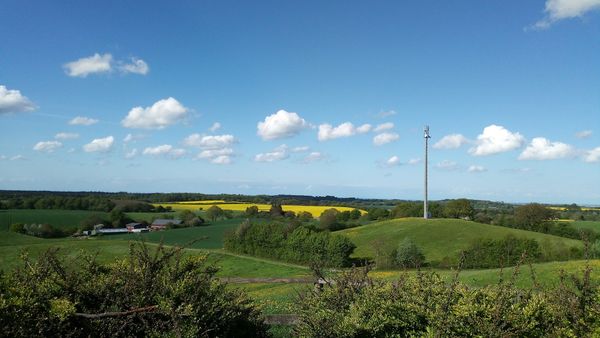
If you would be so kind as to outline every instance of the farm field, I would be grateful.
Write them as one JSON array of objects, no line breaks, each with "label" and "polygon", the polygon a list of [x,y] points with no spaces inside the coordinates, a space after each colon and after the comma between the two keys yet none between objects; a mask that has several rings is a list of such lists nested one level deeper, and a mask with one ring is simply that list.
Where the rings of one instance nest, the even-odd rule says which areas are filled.
[{"label": "farm field", "polygon": [[410,237],[423,251],[428,262],[437,263],[446,260],[455,261],[460,251],[466,249],[472,242],[482,238],[501,239],[508,235],[527,238],[536,239],[542,248],[551,249],[559,247],[571,247],[584,248],[581,241],[534,232],[455,219],[437,219],[425,220],[418,218],[406,218],[379,222],[364,226],[357,227],[340,231],[338,233],[345,235],[357,245],[354,256],[358,258],[373,257],[375,253],[375,247],[380,244],[382,248],[392,250],[404,237]]},{"label": "farm field", "polygon": [[[213,203],[205,203],[208,201],[199,201],[195,202],[191,201],[185,202],[157,203],[152,205],[157,206],[161,206],[165,208],[169,207],[175,210],[189,210],[193,211],[204,210],[213,205],[217,206],[224,210],[239,211],[244,211],[251,206],[257,206],[260,211],[269,211],[272,205],[268,204],[261,204],[245,203],[229,202],[223,203],[216,201]],[[313,217],[318,217],[324,211],[328,209],[334,208],[340,211],[349,211],[354,210],[354,208],[338,206],[315,206],[293,205],[282,205],[282,209],[285,211],[292,211],[296,213],[305,211],[311,213]],[[365,213],[367,212],[361,209],[361,213]]]},{"label": "farm field", "polygon": [[570,224],[576,228],[583,229],[587,229],[596,231],[600,233],[600,221],[574,221],[570,223]]}]

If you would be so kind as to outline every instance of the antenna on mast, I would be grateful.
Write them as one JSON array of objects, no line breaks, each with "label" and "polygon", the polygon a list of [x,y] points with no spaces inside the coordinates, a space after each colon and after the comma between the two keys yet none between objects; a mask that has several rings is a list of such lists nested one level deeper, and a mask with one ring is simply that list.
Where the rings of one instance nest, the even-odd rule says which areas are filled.
[{"label": "antenna on mast", "polygon": [[429,127],[427,124],[424,128],[425,149],[424,170],[425,170],[424,175],[424,211],[423,218],[426,219],[430,218],[430,216],[428,212],[428,142],[431,137],[429,131]]}]

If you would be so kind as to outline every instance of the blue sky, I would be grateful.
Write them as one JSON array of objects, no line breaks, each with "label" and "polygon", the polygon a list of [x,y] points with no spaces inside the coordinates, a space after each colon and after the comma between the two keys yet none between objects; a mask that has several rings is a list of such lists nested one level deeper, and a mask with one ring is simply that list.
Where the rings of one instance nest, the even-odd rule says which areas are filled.
[{"label": "blue sky", "polygon": [[43,1],[4,1],[0,13],[0,189],[97,190],[105,191],[331,195],[379,198],[422,199],[423,124],[431,126],[430,195],[435,199],[466,197],[516,202],[531,201],[600,204],[600,0],[543,0],[539,1],[408,1],[332,1],[106,2],[87,4],[75,1],[59,5]]}]

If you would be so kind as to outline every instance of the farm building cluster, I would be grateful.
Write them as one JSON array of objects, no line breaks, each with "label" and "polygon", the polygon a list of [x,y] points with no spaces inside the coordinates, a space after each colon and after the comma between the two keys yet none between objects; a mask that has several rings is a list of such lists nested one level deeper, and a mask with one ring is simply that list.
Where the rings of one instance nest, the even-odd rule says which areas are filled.
[{"label": "farm building cluster", "polygon": [[148,224],[136,222],[128,223],[125,227],[121,228],[108,228],[103,224],[99,224],[95,225],[93,230],[89,230],[83,231],[83,235],[88,236],[95,236],[100,234],[105,235],[112,234],[139,233],[153,231],[161,231],[173,226],[177,226],[181,224],[183,220],[175,219],[155,219],[152,223],[148,225]]}]

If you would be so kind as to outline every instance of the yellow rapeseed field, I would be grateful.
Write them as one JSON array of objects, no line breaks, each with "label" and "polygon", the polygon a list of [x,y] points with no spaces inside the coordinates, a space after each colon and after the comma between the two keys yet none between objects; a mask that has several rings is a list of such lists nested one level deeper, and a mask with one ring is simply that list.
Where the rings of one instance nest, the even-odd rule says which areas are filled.
[{"label": "yellow rapeseed field", "polygon": [[[239,211],[244,211],[251,206],[257,206],[260,211],[270,211],[271,205],[267,204],[262,204],[230,202],[225,203],[224,201],[187,201],[184,202],[155,203],[154,206],[170,207],[174,210],[185,210],[185,209],[193,211],[204,210],[208,209],[210,206],[215,205],[224,210]],[[300,212],[305,211],[311,213],[313,217],[319,217],[324,210],[334,208],[340,211],[352,211],[354,208],[339,206],[315,206],[293,205],[282,205],[282,209],[285,211],[292,211],[297,214]],[[367,212],[363,210],[360,210],[362,214]]]}]

